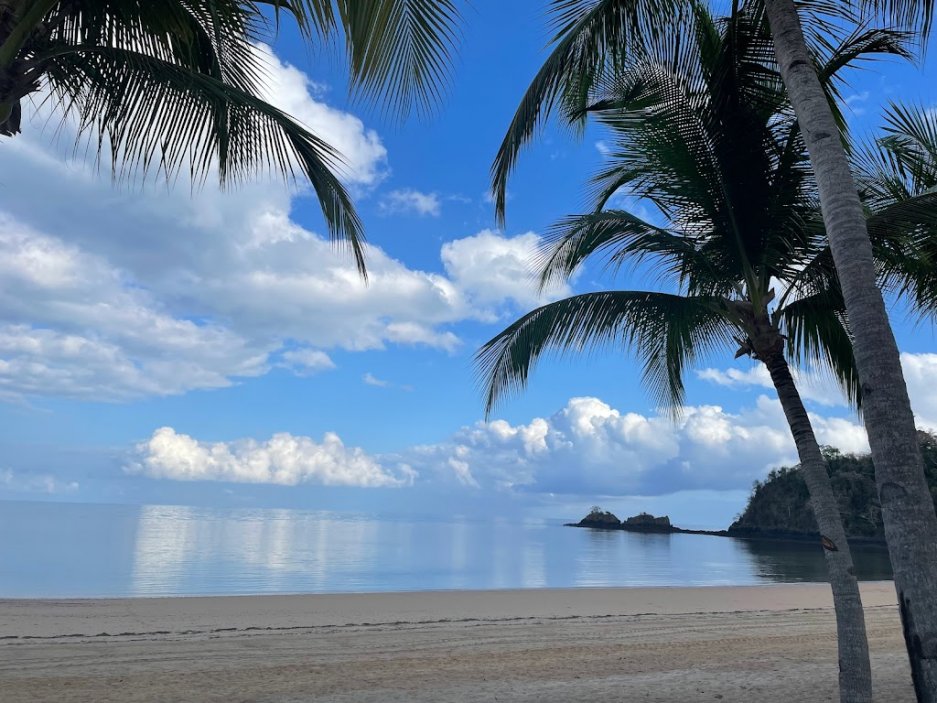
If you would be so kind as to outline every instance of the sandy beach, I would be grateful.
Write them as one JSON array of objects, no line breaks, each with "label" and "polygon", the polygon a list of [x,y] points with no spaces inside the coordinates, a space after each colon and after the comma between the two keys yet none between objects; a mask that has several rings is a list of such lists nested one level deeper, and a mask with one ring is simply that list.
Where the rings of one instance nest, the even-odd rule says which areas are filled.
[{"label": "sandy beach", "polygon": [[[836,701],[836,641],[829,588],[825,583],[748,587],[587,589],[47,601],[0,600],[0,702],[85,702],[254,701],[266,703],[415,701],[426,702],[497,701],[574,703],[578,701]],[[876,701],[913,701],[891,582],[862,583],[873,661]]]}]

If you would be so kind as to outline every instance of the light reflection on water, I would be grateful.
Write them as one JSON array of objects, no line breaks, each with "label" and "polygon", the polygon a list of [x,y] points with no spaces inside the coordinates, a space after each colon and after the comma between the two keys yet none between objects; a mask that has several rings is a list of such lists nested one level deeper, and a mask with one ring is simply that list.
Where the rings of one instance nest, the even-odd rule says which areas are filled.
[{"label": "light reflection on water", "polygon": [[[810,544],[749,541],[707,536],[642,534],[565,528],[558,522],[539,520],[391,520],[318,511],[193,508],[176,506],[117,506],[0,502],[0,597],[122,596],[562,587],[716,585],[825,580],[825,568],[820,547]],[[858,576],[863,579],[890,578],[888,560],[883,548],[854,549]]]}]

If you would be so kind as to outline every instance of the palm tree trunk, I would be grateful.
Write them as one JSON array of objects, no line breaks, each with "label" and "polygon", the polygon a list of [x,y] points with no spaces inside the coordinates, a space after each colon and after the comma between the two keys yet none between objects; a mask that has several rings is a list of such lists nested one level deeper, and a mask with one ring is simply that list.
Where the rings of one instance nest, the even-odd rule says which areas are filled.
[{"label": "palm tree trunk", "polygon": [[782,351],[775,351],[761,359],[767,366],[793,435],[799,456],[801,471],[809,491],[811,506],[820,531],[832,592],[837,625],[840,699],[842,703],[872,702],[871,670],[863,608],[850,552],[836,498],[833,492],[825,460],[822,455],[805,408]]},{"label": "palm tree trunk", "polygon": [[822,211],[852,330],[855,334],[854,351],[861,384],[865,421],[875,467],[875,474],[915,690],[919,702],[937,703],[937,519],[925,480],[913,416],[901,369],[899,353],[876,280],[871,247],[863,212],[836,125],[806,45],[794,0],[764,0],[781,72],[804,135],[819,186]]}]

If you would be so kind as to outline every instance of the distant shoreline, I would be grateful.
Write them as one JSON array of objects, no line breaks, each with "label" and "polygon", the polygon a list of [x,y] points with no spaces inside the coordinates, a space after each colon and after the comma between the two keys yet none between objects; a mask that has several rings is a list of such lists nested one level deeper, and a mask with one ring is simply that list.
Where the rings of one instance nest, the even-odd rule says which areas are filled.
[{"label": "distant shoreline", "polygon": [[[773,530],[694,530],[671,526],[667,528],[629,525],[623,523],[616,525],[608,525],[569,523],[564,523],[564,527],[572,527],[605,531],[623,531],[644,534],[683,534],[702,535],[749,540],[762,540],[784,542],[811,543],[818,543],[820,539],[819,532],[814,534]],[[886,543],[882,538],[850,537],[846,539],[851,545],[874,546],[886,547]]]}]

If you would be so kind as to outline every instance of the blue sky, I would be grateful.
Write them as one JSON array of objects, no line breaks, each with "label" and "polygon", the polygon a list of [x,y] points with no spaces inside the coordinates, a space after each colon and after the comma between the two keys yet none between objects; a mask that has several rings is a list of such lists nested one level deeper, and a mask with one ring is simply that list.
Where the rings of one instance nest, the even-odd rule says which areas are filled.
[{"label": "blue sky", "polygon": [[[642,390],[636,365],[625,353],[576,357],[542,364],[526,393],[501,405],[487,425],[470,361],[479,345],[537,302],[527,266],[540,236],[552,222],[584,205],[584,181],[601,160],[601,131],[591,128],[581,138],[552,125],[523,157],[511,183],[506,229],[498,231],[487,192],[489,167],[514,108],[543,58],[548,34],[543,3],[476,1],[466,13],[464,36],[448,98],[431,118],[401,123],[348,98],[341,60],[307,47],[289,30],[263,51],[271,67],[270,98],[333,141],[348,157],[346,180],[353,191],[370,240],[371,284],[365,289],[354,276],[352,262],[326,245],[317,203],[307,194],[264,179],[224,194],[211,184],[192,194],[186,183],[115,186],[69,146],[67,128],[58,139],[37,106],[21,137],[0,143],[0,336],[0,499],[314,507],[396,513],[501,514],[517,510],[548,517],[575,517],[594,502],[625,512],[647,509],[668,513],[687,526],[721,527],[743,507],[749,485],[772,466],[795,459],[780,410],[753,362],[711,358],[688,378],[687,412],[675,425]],[[937,106],[937,88],[924,77],[937,66],[932,49],[925,67],[883,61],[853,74],[848,95],[851,126],[861,135],[875,132],[883,104],[895,98]],[[920,423],[937,427],[937,403],[924,392],[937,378],[934,325],[911,323],[898,308],[894,319]],[[806,394],[821,441],[855,452],[864,449],[864,433],[828,381],[806,378]],[[610,285],[640,287],[647,279],[610,281],[587,269],[571,286],[548,295]]]}]

